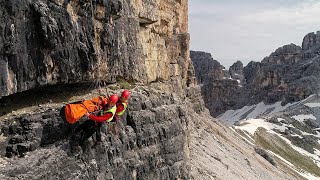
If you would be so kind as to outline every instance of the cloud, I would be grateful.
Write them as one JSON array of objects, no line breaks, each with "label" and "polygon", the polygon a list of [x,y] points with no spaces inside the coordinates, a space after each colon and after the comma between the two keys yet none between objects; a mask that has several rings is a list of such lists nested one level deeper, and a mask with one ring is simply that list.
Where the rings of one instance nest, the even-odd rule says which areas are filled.
[{"label": "cloud", "polygon": [[231,0],[222,1],[220,0],[190,0],[189,8],[190,12],[189,17],[189,31],[191,35],[191,49],[196,50],[200,50],[210,52],[214,58],[221,62],[224,66],[228,67],[237,60],[241,60],[245,64],[252,60],[256,61],[260,61],[267,56],[277,48],[287,44],[293,43],[300,45],[305,35],[310,32],[320,30],[320,2],[312,0],[271,0],[267,1],[257,0]]},{"label": "cloud", "polygon": [[269,23],[280,24],[278,23],[289,25],[295,25],[316,24],[320,24],[320,2],[313,3],[307,2],[308,3],[303,3],[296,6],[292,8],[286,8],[270,9],[264,10],[264,11],[251,14],[247,14],[239,17],[240,22],[241,21],[245,21],[255,23]]}]

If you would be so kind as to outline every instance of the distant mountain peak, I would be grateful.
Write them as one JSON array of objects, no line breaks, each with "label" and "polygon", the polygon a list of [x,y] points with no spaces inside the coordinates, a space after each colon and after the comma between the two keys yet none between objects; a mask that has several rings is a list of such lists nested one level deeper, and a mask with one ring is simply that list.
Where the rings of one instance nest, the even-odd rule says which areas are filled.
[{"label": "distant mountain peak", "polygon": [[[311,94],[320,92],[320,69],[320,30],[316,33],[309,33],[304,39],[303,44],[303,48],[292,43],[278,48],[267,57],[260,62],[250,62],[245,68],[240,60],[236,62],[227,70],[221,69],[221,66],[211,66],[208,62],[212,63],[212,58],[210,54],[202,52],[191,52],[191,58],[194,65],[199,84],[203,84],[202,89],[203,96],[211,115],[216,116],[230,109],[240,109],[247,105],[257,104],[262,101],[268,104],[281,101],[285,104],[291,102],[295,102],[305,98]],[[205,67],[209,67],[211,73],[204,71]],[[211,58],[206,60],[207,56]],[[215,61],[216,64],[221,64]]]},{"label": "distant mountain peak", "polygon": [[277,49],[276,50],[275,52],[271,53],[268,57],[264,58],[261,62],[265,64],[293,64],[299,62],[301,59],[302,61],[302,51],[301,47],[291,43],[292,44],[285,45]]},{"label": "distant mountain peak", "polygon": [[320,31],[315,32],[311,32],[306,35],[303,39],[302,45],[302,49],[305,51],[307,51],[311,49],[317,48],[318,47],[319,49],[320,43]]}]

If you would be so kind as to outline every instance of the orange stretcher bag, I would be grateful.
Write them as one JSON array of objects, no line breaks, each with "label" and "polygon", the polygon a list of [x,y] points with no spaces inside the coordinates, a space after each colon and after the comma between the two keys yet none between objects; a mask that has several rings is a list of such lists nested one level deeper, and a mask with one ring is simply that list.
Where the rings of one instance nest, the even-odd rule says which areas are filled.
[{"label": "orange stretcher bag", "polygon": [[88,112],[92,113],[93,112],[98,111],[102,108],[99,104],[99,97],[95,98],[91,99],[93,100],[86,100],[68,104],[65,107],[65,117],[68,123],[73,124],[75,123]]}]

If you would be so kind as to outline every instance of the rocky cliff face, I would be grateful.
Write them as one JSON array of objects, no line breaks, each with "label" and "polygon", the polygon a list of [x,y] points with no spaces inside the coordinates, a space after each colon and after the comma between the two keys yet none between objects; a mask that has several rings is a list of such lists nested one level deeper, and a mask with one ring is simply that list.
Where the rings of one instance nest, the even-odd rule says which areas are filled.
[{"label": "rocky cliff face", "polygon": [[[63,104],[49,108],[37,108],[17,116],[7,118],[5,122],[1,122],[1,161],[1,179],[21,178],[26,179],[189,179],[188,156],[188,134],[187,127],[188,121],[184,107],[178,107],[179,97],[183,97],[186,86],[193,83],[193,70],[190,64],[189,51],[189,35],[187,29],[187,1],[176,1],[172,0],[158,1],[141,0],[135,1],[87,1],[34,0],[30,1],[1,1],[0,48],[1,55],[0,62],[0,97],[47,85],[68,84],[83,82],[95,83],[99,82],[114,83],[118,77],[140,83],[147,84],[157,81],[174,83],[174,87],[167,89],[168,92],[180,92],[178,96],[166,95],[162,91],[156,92],[139,91],[133,94],[128,117],[123,121],[124,127],[117,138],[105,132],[103,146],[91,149],[92,141],[88,142],[86,147],[82,147],[85,152],[77,157],[69,154],[68,140],[71,130],[61,119],[59,111]],[[18,97],[12,96],[4,99],[13,99]]]},{"label": "rocky cliff face", "polygon": [[[52,100],[60,103],[39,107],[30,107],[10,113],[1,111],[1,148],[0,179],[18,178],[23,179],[79,179],[189,179],[189,154],[188,150],[189,136],[188,123],[190,119],[186,112],[195,113],[204,109],[199,90],[191,90],[194,83],[194,73],[189,56],[188,9],[187,1],[166,0],[162,1],[147,0],[129,1],[116,0],[104,1],[86,1],[41,0],[21,1],[0,1],[0,54],[0,90],[1,106],[24,99],[17,93],[40,87],[45,91],[47,85],[58,85],[79,83],[100,84],[116,83],[119,78],[132,83],[139,84],[140,89],[132,89],[133,94],[131,100],[128,114],[124,120],[118,136],[114,136],[104,128],[103,142],[101,146],[94,148],[91,138],[83,148],[83,152],[78,155],[70,154],[69,139],[71,129],[62,121],[59,110],[63,107],[62,101]],[[182,105],[185,99],[192,94],[199,99],[189,106]],[[76,94],[79,89],[75,85],[72,93]],[[28,96],[41,96],[38,94],[29,92]],[[63,93],[56,93],[54,97],[59,98]],[[48,91],[57,86],[47,86]],[[77,100],[90,97],[79,96]],[[73,100],[67,98],[68,103]],[[46,101],[53,102],[45,97]]]},{"label": "rocky cliff face", "polygon": [[[211,81],[212,76],[207,76],[207,84],[202,86],[202,90],[206,104],[212,115],[216,116],[228,109],[238,109],[246,105],[256,104],[262,101],[270,103],[281,101],[285,104],[303,99],[314,93],[317,94],[320,89],[319,83],[320,76],[319,71],[320,64],[318,36],[319,32],[306,35],[302,44],[302,48],[293,44],[286,45],[278,49],[269,56],[265,58],[260,62],[250,62],[247,66],[243,68],[242,63],[238,62],[229,68],[230,79],[224,77],[216,78],[215,81]],[[201,59],[196,56],[191,56],[193,63],[202,63],[202,66],[211,66],[210,62],[212,58],[208,56],[201,56],[202,52],[193,52],[204,58]],[[195,68],[198,80],[201,74],[207,74],[207,71],[202,72],[200,68]],[[214,70],[221,72],[221,69],[217,68]],[[231,86],[229,81],[234,82]],[[235,83],[236,80],[241,83]]]},{"label": "rocky cliff face", "polygon": [[201,84],[218,79],[223,79],[224,75],[225,76],[223,71],[224,67],[217,61],[212,59],[212,57],[210,53],[202,52],[190,51],[190,56],[191,60],[197,59],[197,61],[193,61],[193,65],[195,70],[195,74],[197,78],[198,83]]},{"label": "rocky cliff face", "polygon": [[305,51],[304,56],[306,58],[311,58],[316,56],[320,54],[319,53],[320,49],[319,50],[320,42],[320,31],[315,32],[317,33],[312,32],[308,34],[304,37],[302,45],[302,49]]},{"label": "rocky cliff face", "polygon": [[190,55],[196,74],[197,80],[201,85],[201,89],[204,99],[206,106],[210,111],[211,115],[215,116],[223,112],[236,105],[237,96],[237,92],[240,87],[245,83],[244,78],[243,64],[239,61],[235,63],[227,70],[217,61],[212,59],[211,54],[203,52],[191,51]]},{"label": "rocky cliff face", "polygon": [[[132,92],[128,114],[122,119],[118,135],[114,135],[104,126],[102,131],[103,143],[93,148],[93,140],[89,139],[82,148],[83,152],[77,155],[70,152],[68,136],[70,136],[71,130],[62,120],[59,111],[62,104],[48,104],[41,107],[30,107],[15,116],[9,115],[5,121],[1,121],[1,157],[0,175],[1,179],[17,178],[22,179],[66,179],[189,179],[189,133],[190,114],[202,111],[204,107],[203,103],[191,105],[184,102],[188,97],[177,96],[177,94],[167,93],[161,90],[145,87],[136,87]],[[201,102],[200,90],[189,89],[187,95],[200,98],[196,101]]]},{"label": "rocky cliff face", "polygon": [[235,63],[231,66],[230,66],[229,70],[230,74],[230,78],[233,79],[237,80],[240,85],[244,85],[242,84],[246,83],[244,77],[244,70],[243,63],[240,61],[238,61]]},{"label": "rocky cliff face", "polygon": [[261,62],[267,64],[277,64],[281,65],[286,64],[294,64],[301,60],[302,60],[302,55],[301,51],[302,51],[301,47],[294,44],[290,44],[279,48],[274,52],[270,54],[271,55],[267,57],[262,60]]},{"label": "rocky cliff face", "polygon": [[25,1],[15,0],[0,2],[1,7],[0,42],[0,97],[46,85],[63,84],[82,82],[91,82],[100,81],[109,83],[115,82],[117,77],[122,77],[128,80],[133,80],[138,82],[147,83],[160,80],[165,81],[173,81],[180,87],[186,86],[186,82],[192,83],[192,71],[189,58],[189,35],[187,29],[187,2],[169,0],[161,1],[148,1],[144,0],[132,1],[85,1],[39,0]]}]

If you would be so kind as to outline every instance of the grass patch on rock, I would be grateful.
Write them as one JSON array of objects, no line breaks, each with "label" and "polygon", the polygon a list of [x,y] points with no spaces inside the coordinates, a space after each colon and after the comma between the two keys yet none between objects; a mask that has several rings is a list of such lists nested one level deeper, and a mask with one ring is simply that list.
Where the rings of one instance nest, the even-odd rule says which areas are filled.
[{"label": "grass patch on rock", "polygon": [[295,150],[281,138],[274,134],[269,133],[263,128],[258,128],[254,135],[254,140],[255,138],[256,143],[265,149],[269,150],[279,155],[297,167],[303,170],[320,177],[320,168],[308,157],[301,154]]},{"label": "grass patch on rock", "polygon": [[304,124],[298,121],[292,121],[291,124],[296,128],[302,131],[312,134],[316,134],[316,132],[312,130],[309,126],[307,126]]},{"label": "grass patch on rock", "polygon": [[307,151],[313,154],[314,154],[314,148],[319,149],[320,149],[320,146],[318,142],[318,138],[317,138],[313,136],[301,136],[304,138],[300,138],[299,136],[284,136],[288,139],[296,146],[306,150]]},{"label": "grass patch on rock", "polygon": [[134,80],[127,80],[123,78],[119,77],[117,77],[117,83],[111,86],[108,87],[112,90],[125,89],[132,89],[134,88],[136,83],[135,82]]}]

